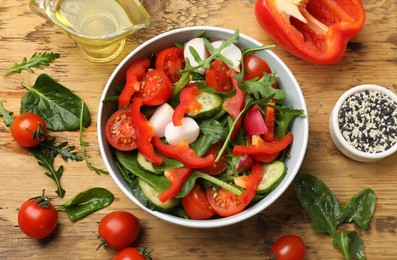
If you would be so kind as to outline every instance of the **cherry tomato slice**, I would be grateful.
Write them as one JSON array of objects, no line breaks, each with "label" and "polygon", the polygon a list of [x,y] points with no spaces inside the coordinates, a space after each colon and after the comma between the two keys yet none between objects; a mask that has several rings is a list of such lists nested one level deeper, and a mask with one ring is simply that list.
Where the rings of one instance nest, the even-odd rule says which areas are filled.
[{"label": "cherry tomato slice", "polygon": [[35,114],[31,113],[25,113],[20,115],[12,122],[10,130],[11,134],[15,141],[17,141],[21,146],[26,147],[34,147],[41,143],[45,139],[46,135],[46,129],[47,131],[46,125],[43,119],[39,116]]},{"label": "cherry tomato slice", "polygon": [[214,190],[213,187],[208,187],[206,190],[206,196],[209,203],[212,208],[217,215],[225,217],[237,214],[245,209],[245,204],[241,201],[237,195],[225,189],[221,188]]},{"label": "cherry tomato slice", "polygon": [[[221,157],[219,161],[214,163],[215,164],[202,168],[200,168],[199,171],[213,176],[218,175],[224,171],[225,169],[226,171],[226,165],[227,161],[225,153],[221,156]],[[223,143],[222,142],[218,142],[210,147],[210,148],[204,156],[204,157],[208,155],[213,154],[214,158],[216,158],[217,157],[219,152],[223,145]]]},{"label": "cherry tomato slice", "polygon": [[134,127],[133,127],[131,115],[131,108],[125,108],[115,112],[108,120],[106,124],[105,134],[108,142],[116,149],[122,151],[130,151],[136,148],[136,142],[135,140],[136,136],[136,132]]},{"label": "cherry tomato slice", "polygon": [[281,237],[272,245],[270,253],[271,257],[272,260],[274,256],[276,260],[303,260],[305,256],[306,252],[306,248],[304,243],[302,239],[298,236],[294,235],[286,235]]},{"label": "cherry tomato slice", "polygon": [[182,75],[178,74],[179,70],[183,69],[185,65],[185,61],[183,51],[182,49],[175,47],[170,47],[172,48],[168,48],[164,49],[158,53],[156,59],[155,64],[155,68],[163,71],[167,74],[170,79],[172,83],[176,83]]},{"label": "cherry tomato slice", "polygon": [[222,61],[220,60],[215,60],[211,65],[209,69],[207,70],[205,75],[206,79],[206,84],[220,92],[228,92],[232,90],[233,86],[230,77],[227,73],[229,70],[228,66]]},{"label": "cherry tomato slice", "polygon": [[151,106],[155,106],[160,105],[164,103],[168,100],[171,95],[172,89],[172,84],[169,78],[165,72],[161,70],[157,69],[153,69],[148,71],[143,78],[141,82],[141,89],[139,93],[136,93],[138,97],[142,98],[144,105]]},{"label": "cherry tomato slice", "polygon": [[255,78],[262,78],[264,72],[271,74],[271,70],[267,62],[258,56],[254,54],[250,54],[252,55],[245,55],[243,59],[244,68],[245,68],[244,80],[247,80]]},{"label": "cherry tomato slice", "polygon": [[207,199],[204,189],[200,186],[196,184],[188,195],[182,198],[182,204],[185,211],[188,216],[192,219],[201,220],[208,219],[215,215],[215,214]]}]

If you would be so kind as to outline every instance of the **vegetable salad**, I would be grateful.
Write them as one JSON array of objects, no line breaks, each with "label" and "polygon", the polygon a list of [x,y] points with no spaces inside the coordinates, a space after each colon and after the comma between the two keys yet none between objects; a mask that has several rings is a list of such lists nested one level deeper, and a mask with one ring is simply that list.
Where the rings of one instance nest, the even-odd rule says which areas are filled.
[{"label": "vegetable salad", "polygon": [[114,147],[118,167],[131,188],[131,192],[142,204],[151,209],[190,219],[206,219],[231,216],[240,212],[250,205],[266,196],[281,182],[287,171],[284,161],[288,154],[288,149],[294,138],[287,128],[295,117],[305,117],[303,110],[288,107],[282,103],[287,93],[277,88],[277,78],[265,60],[254,53],[266,49],[270,46],[263,46],[252,49],[240,49],[237,44],[239,34],[237,30],[232,37],[225,41],[211,41],[204,34],[185,43],[178,43],[150,56],[135,60],[129,67],[126,74],[126,81],[117,99],[119,109],[106,122],[106,139]]}]

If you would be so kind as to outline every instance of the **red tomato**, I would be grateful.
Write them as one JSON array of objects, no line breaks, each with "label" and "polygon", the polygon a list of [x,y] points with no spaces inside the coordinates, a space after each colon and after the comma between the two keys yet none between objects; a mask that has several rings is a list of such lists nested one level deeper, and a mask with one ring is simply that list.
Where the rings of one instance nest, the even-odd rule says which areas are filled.
[{"label": "red tomato", "polygon": [[205,74],[206,80],[206,84],[220,92],[228,92],[232,90],[233,86],[230,77],[227,73],[229,70],[228,66],[222,61],[220,60],[215,60],[211,65],[209,69],[207,70]]},{"label": "red tomato", "polygon": [[128,247],[118,252],[112,259],[113,260],[142,260],[151,259],[149,253],[147,252],[143,249],[132,247]]},{"label": "red tomato", "polygon": [[115,148],[122,151],[128,151],[132,150],[136,148],[136,143],[135,141],[136,137],[136,133],[132,123],[131,112],[130,108],[125,108],[115,112],[108,120],[106,124],[105,134],[108,142]]},{"label": "red tomato", "polygon": [[163,71],[167,74],[170,79],[172,83],[176,83],[179,79],[181,76],[178,72],[185,67],[185,61],[183,51],[182,49],[175,47],[170,47],[172,48],[168,48],[164,49],[158,53],[156,59],[155,64],[155,68]]},{"label": "red tomato", "polygon": [[250,54],[252,55],[245,55],[243,58],[243,62],[245,70],[244,79],[247,80],[255,78],[262,78],[264,72],[269,73],[271,73],[271,70],[267,62],[258,56],[254,54]]},{"label": "red tomato", "polygon": [[41,206],[42,202],[40,201],[37,202],[36,199],[31,199],[23,203],[19,210],[18,215],[18,224],[21,230],[28,236],[35,239],[42,239],[49,236],[55,229],[57,225],[58,219],[58,215],[55,207],[48,201],[48,197],[46,202],[42,200],[45,205]]},{"label": "red tomato", "polygon": [[[206,173],[213,176],[218,175],[223,172],[226,168],[226,164],[227,162],[225,154],[223,154],[219,161],[214,163],[215,164],[202,168],[200,168],[199,171]],[[223,145],[223,143],[222,142],[218,142],[210,147],[210,148],[204,156],[204,157],[208,155],[213,154],[214,158],[216,158],[217,157],[219,152]]]},{"label": "red tomato", "polygon": [[139,220],[132,214],[128,212],[124,211],[115,211],[110,213],[103,217],[98,226],[98,233],[100,237],[104,239],[106,243],[105,245],[115,250],[121,250],[128,247],[135,241],[138,236],[140,228],[139,225]]},{"label": "red tomato", "polygon": [[182,204],[185,211],[188,216],[192,219],[196,219],[201,220],[208,219],[215,215],[215,214],[207,199],[204,191],[202,187],[196,184],[188,195],[182,198]]},{"label": "red tomato", "polygon": [[141,84],[141,89],[137,96],[142,98],[145,105],[150,106],[155,106],[160,105],[164,103],[168,100],[171,95],[172,91],[172,84],[169,78],[164,71],[158,69],[154,69],[148,71],[143,78]]},{"label": "red tomato", "polygon": [[224,217],[234,215],[244,210],[245,204],[241,201],[237,195],[227,190],[222,188],[218,188],[215,192],[211,186],[206,189],[206,196],[208,201],[210,205],[213,209],[215,213],[219,215]]},{"label": "red tomato", "polygon": [[303,260],[305,256],[306,252],[306,248],[304,243],[302,239],[298,236],[294,235],[286,235],[281,237],[272,245],[270,253],[270,259],[274,259],[274,257],[278,260]]},{"label": "red tomato", "polygon": [[15,119],[11,125],[11,134],[15,141],[17,141],[21,146],[26,147],[34,147],[41,143],[45,139],[47,130],[46,125],[43,119],[39,116],[35,114],[31,113],[25,113],[20,115]]}]

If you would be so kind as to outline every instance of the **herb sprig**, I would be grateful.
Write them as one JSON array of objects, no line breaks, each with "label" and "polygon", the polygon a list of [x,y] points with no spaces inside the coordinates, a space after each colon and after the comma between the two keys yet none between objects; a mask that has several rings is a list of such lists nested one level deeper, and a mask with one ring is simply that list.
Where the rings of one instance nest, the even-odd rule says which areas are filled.
[{"label": "herb sprig", "polygon": [[42,70],[45,68],[42,66],[49,66],[49,64],[59,57],[60,57],[60,54],[51,52],[45,52],[43,53],[34,53],[28,61],[26,57],[25,56],[20,64],[16,63],[10,68],[4,71],[2,75],[7,75],[13,73],[19,73],[23,70],[30,71],[28,72],[34,73],[33,69],[31,68],[36,68]]}]

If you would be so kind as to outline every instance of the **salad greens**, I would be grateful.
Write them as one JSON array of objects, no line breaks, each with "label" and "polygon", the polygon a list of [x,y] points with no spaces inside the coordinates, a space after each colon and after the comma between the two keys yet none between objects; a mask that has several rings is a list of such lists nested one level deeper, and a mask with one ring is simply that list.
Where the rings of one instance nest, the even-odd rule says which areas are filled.
[{"label": "salad greens", "polygon": [[[46,123],[48,129],[56,131],[71,131],[80,129],[80,116],[82,109],[81,105],[82,99],[75,94],[70,90],[57,82],[48,75],[46,74],[40,74],[36,80],[36,81],[33,87],[25,83],[21,84],[30,91],[24,95],[21,100],[21,106],[20,113],[24,113],[29,112],[34,113],[42,117]],[[91,123],[91,118],[88,108],[84,103],[83,124],[84,127],[88,127]]]},{"label": "salad greens", "polygon": [[7,75],[13,73],[19,73],[23,70],[30,71],[28,72],[34,73],[34,71],[30,68],[36,68],[42,70],[45,68],[42,66],[47,66],[56,59],[60,57],[60,54],[51,52],[45,52],[43,53],[34,53],[28,61],[26,57],[25,56],[20,64],[15,63],[12,67],[8,69],[3,72],[3,75]]},{"label": "salad greens", "polygon": [[329,234],[333,239],[333,245],[340,249],[346,260],[353,259],[365,259],[365,250],[363,242],[356,231],[337,230],[338,226],[344,223],[349,223],[354,221],[360,228],[367,229],[370,221],[374,213],[376,202],[376,196],[373,190],[367,189],[361,191],[349,200],[345,206],[341,206],[337,198],[325,184],[321,180],[314,176],[307,174],[302,174],[296,179],[295,189],[298,199],[302,206],[309,216],[312,222],[312,226],[315,231]]}]

